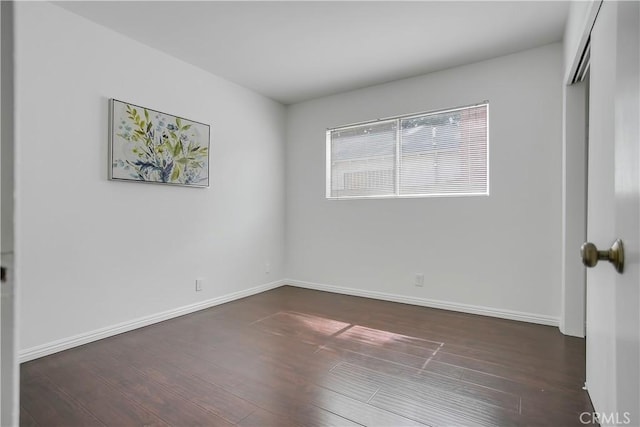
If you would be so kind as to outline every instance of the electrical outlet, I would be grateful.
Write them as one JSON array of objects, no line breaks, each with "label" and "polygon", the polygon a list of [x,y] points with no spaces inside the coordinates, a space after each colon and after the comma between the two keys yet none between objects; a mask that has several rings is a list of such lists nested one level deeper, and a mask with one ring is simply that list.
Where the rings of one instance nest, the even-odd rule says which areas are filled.
[{"label": "electrical outlet", "polygon": [[419,287],[423,287],[424,285],[424,274],[422,273],[416,273],[415,276],[415,280],[414,282],[415,286]]},{"label": "electrical outlet", "polygon": [[266,262],[265,265],[265,274],[269,274],[271,270],[271,264],[270,262]]},{"label": "electrical outlet", "polygon": [[202,291],[203,284],[204,280],[202,279],[196,279],[195,287],[195,291],[197,292]]}]

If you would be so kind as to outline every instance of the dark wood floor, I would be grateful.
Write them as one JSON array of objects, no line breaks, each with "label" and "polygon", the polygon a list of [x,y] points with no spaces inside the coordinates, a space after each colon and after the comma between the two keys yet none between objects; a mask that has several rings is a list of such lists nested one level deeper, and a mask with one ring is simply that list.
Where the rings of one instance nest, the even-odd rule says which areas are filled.
[{"label": "dark wood floor", "polygon": [[587,394],[581,388],[584,382],[585,358],[584,340],[563,336],[556,328],[287,287],[281,288],[110,338],[23,364],[21,368],[21,425],[58,426],[127,425],[216,426],[382,426],[445,425],[553,426],[580,425],[579,413],[592,411]]}]

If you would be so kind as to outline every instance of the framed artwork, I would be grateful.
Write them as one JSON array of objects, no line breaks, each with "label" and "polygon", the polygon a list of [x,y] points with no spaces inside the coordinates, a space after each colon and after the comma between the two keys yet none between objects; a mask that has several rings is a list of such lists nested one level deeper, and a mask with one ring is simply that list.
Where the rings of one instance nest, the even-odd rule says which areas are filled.
[{"label": "framed artwork", "polygon": [[198,187],[209,187],[209,164],[210,126],[202,123],[114,99],[110,99],[109,180],[127,181]]}]

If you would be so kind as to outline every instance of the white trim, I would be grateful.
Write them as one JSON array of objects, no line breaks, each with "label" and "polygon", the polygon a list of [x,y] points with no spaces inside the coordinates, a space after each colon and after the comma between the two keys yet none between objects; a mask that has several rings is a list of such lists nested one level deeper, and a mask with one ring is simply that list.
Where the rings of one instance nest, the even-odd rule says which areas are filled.
[{"label": "white trim", "polygon": [[[484,193],[440,193],[418,194],[389,195],[369,196],[351,196],[331,197],[327,197],[327,200],[343,201],[346,200],[358,200],[389,199],[405,199],[428,198],[461,197],[491,196],[488,192]],[[488,187],[488,179],[487,181],[487,189]]]},{"label": "white trim", "polygon": [[222,296],[173,309],[106,327],[73,336],[23,350],[19,354],[19,362],[22,363],[85,344],[163,321],[198,311],[256,294],[279,287],[285,284],[283,280],[279,280],[244,290],[228,294]]},{"label": "white trim", "polygon": [[581,62],[583,53],[584,53],[594,24],[603,1],[604,0],[591,0],[584,24],[583,22],[582,34],[575,49],[571,54],[569,61],[570,65],[566,70],[566,74],[564,78],[565,84],[569,85],[575,83],[573,81]]},{"label": "white trim", "polygon": [[449,113],[449,112],[458,111],[475,107],[486,104],[489,104],[489,100],[485,100],[473,104],[463,105],[461,106],[443,109],[436,109],[427,111],[417,112],[381,118],[342,125],[326,129],[330,132],[338,130],[345,130],[345,129],[357,127],[368,124],[377,124],[381,122],[389,121],[390,122],[395,120],[419,117],[422,116]]},{"label": "white trim", "polygon": [[401,295],[351,288],[295,280],[285,279],[283,284],[303,288],[369,298],[408,304],[453,311],[513,320],[558,327],[559,323],[559,317],[502,309],[430,299]]},{"label": "white trim", "polygon": [[205,309],[287,285],[302,288],[408,304],[512,320],[552,326],[559,326],[559,318],[550,316],[465,304],[400,295],[296,280],[288,279],[283,279],[240,291],[174,309],[91,331],[19,351],[19,362],[22,363],[102,339]]},{"label": "white trim", "polygon": [[326,175],[325,182],[325,195],[327,199],[332,198],[331,189],[332,175],[331,171],[332,169],[331,162],[332,158],[331,145],[331,131],[327,129],[326,134],[326,158],[325,171]]}]

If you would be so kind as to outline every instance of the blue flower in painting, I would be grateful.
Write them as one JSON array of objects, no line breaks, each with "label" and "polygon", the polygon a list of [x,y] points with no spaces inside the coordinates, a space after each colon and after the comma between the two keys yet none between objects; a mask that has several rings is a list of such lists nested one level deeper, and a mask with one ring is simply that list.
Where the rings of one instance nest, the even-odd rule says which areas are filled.
[{"label": "blue flower in painting", "polygon": [[135,165],[142,173],[146,172],[147,173],[151,171],[156,170],[159,168],[152,163],[147,161],[138,160],[133,163],[134,167]]},{"label": "blue flower in painting", "polygon": [[171,131],[173,131],[178,130],[177,126],[176,126],[172,124],[167,124],[167,128]]},{"label": "blue flower in painting", "polygon": [[187,184],[191,184],[200,181],[200,173],[198,170],[194,169],[189,169],[185,172],[184,183]]},{"label": "blue flower in painting", "polygon": [[170,180],[171,173],[173,169],[174,163],[175,162],[171,161],[161,170],[161,181],[164,182],[169,182]]}]

